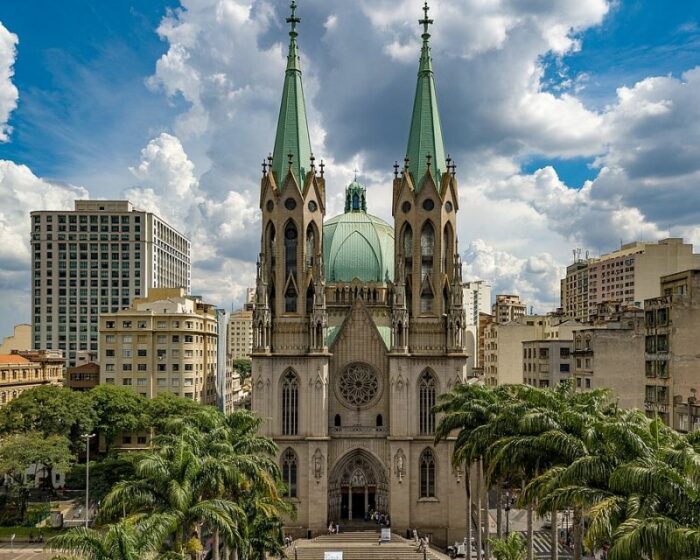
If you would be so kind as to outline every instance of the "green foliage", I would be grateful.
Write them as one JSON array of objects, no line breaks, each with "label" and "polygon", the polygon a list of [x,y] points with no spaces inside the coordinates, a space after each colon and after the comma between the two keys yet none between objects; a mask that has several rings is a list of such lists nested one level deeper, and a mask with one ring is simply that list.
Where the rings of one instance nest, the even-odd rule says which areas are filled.
[{"label": "green foliage", "polygon": [[20,483],[23,475],[27,468],[34,464],[43,465],[49,485],[54,468],[64,471],[74,462],[75,458],[70,448],[70,442],[67,437],[60,435],[53,435],[45,436],[38,432],[8,434],[0,443],[0,474],[5,474],[11,477],[16,483]]},{"label": "green foliage", "polygon": [[154,398],[146,401],[145,406],[145,412],[148,425],[161,432],[172,418],[186,418],[200,411],[203,407],[192,400],[177,396],[169,392],[164,392],[159,394]]},{"label": "green foliage", "polygon": [[76,448],[80,443],[80,435],[93,431],[96,421],[96,415],[92,408],[87,394],[70,390],[66,388],[47,385],[26,391],[0,409],[0,434],[15,433],[21,433],[31,431],[39,432],[46,437],[57,435],[69,438]]},{"label": "green foliage", "polygon": [[252,366],[252,360],[248,358],[240,358],[232,361],[232,368],[239,373],[241,381],[245,380],[251,376]]},{"label": "green foliage", "polygon": [[490,542],[492,547],[491,551],[496,560],[525,560],[527,551],[525,543],[521,536],[518,533],[514,532],[504,539],[491,539]]},{"label": "green foliage", "polygon": [[572,384],[567,383],[555,389],[543,389],[520,385],[497,387],[459,386],[442,398],[435,410],[444,414],[435,433],[437,441],[456,434],[453,458],[454,465],[483,460],[487,482],[507,481],[526,485],[518,500],[521,506],[535,507],[539,513],[556,510],[572,510],[575,550],[580,551],[584,543],[590,551],[609,547],[608,560],[688,560],[700,557],[700,438],[695,434],[681,435],[640,411],[621,410],[609,403],[609,395],[604,391],[576,393]]},{"label": "green foliage", "polygon": [[[99,460],[90,462],[90,493],[91,501],[102,501],[116,483],[133,477],[135,472],[134,464],[138,459],[138,454],[132,453],[123,453],[108,456]],[[81,463],[73,466],[66,474],[66,489],[83,490],[85,486],[85,464]]]},{"label": "green foliage", "polygon": [[111,385],[98,385],[88,393],[90,403],[97,417],[96,428],[105,437],[108,447],[122,431],[133,431],[143,428],[147,421],[144,411],[147,406],[148,400],[126,387],[119,387]]}]

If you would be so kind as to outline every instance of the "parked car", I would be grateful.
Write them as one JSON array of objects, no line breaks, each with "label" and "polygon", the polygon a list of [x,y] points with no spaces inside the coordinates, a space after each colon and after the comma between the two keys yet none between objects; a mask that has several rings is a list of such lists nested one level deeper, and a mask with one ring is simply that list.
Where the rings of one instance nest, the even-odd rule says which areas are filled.
[{"label": "parked car", "polygon": [[[468,557],[467,551],[466,537],[462,543],[457,541],[453,545],[449,545],[447,548],[448,555],[452,558],[475,558],[477,555],[477,548],[475,539],[472,536],[471,549],[471,553]],[[482,555],[484,554],[483,547],[482,549]]]}]

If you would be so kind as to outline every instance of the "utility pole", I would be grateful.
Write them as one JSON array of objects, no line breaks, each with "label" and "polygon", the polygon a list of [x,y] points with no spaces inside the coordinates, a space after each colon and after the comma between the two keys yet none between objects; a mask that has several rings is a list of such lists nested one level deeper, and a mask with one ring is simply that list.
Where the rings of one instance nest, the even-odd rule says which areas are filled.
[{"label": "utility pole", "polygon": [[85,527],[88,528],[89,526],[90,515],[89,496],[89,468],[90,440],[95,436],[94,432],[93,434],[84,434],[83,436],[86,440],[86,483],[85,506]]}]

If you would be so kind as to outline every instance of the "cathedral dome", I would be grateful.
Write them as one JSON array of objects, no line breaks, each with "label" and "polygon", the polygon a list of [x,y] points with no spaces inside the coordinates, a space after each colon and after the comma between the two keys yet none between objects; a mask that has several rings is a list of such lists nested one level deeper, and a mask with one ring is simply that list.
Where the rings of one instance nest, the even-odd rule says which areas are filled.
[{"label": "cathedral dome", "polygon": [[393,227],[383,220],[366,212],[366,189],[355,180],[346,189],[345,212],[325,222],[323,230],[324,238],[324,260],[326,268],[326,279],[330,282],[349,282],[356,278],[364,282],[380,282],[393,281],[394,269],[394,234]]}]

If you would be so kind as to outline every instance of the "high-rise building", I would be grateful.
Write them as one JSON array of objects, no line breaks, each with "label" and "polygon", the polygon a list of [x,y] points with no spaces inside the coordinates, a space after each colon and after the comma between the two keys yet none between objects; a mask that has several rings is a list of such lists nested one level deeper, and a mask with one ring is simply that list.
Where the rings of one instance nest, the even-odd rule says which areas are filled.
[{"label": "high-rise building", "polygon": [[162,392],[169,392],[204,404],[215,405],[217,394],[216,382],[217,378],[218,318],[215,306],[202,302],[197,296],[188,296],[182,288],[151,289],[149,297],[134,299],[131,307],[114,313],[105,313],[100,316],[100,383],[129,387],[146,398],[151,398]]},{"label": "high-rise building", "polygon": [[253,310],[240,310],[235,312],[230,313],[228,324],[228,358],[230,362],[241,358],[250,358],[253,345]]},{"label": "high-rise building", "polygon": [[265,419],[260,429],[280,446],[279,462],[287,498],[295,503],[297,514],[287,531],[323,531],[331,519],[343,524],[365,519],[371,508],[390,515],[393,530],[403,534],[409,527],[430,535],[439,546],[462,539],[467,518],[463,471],[451,465],[452,441],[435,442],[436,419],[433,409],[439,395],[467,380],[462,272],[456,241],[459,200],[455,168],[444,147],[431,57],[428,6],[423,22],[423,42],[404,168],[396,163],[392,193],[393,225],[369,213],[368,191],[355,179],[346,187],[344,212],[325,221],[327,188],[323,165],[313,156],[305,108],[298,51],[296,5],[292,2],[290,45],[273,155],[263,168],[260,197],[262,237],[253,323],[252,409]]},{"label": "high-rise building", "polygon": [[466,315],[467,325],[478,325],[479,321],[479,314],[482,313],[490,314],[492,310],[491,303],[491,296],[492,288],[490,284],[480,279],[479,281],[466,282],[464,285],[464,302]]},{"label": "high-rise building", "polygon": [[78,351],[98,351],[98,317],[104,313],[113,313],[130,305],[134,298],[146,297],[150,289],[166,287],[183,288],[189,293],[191,282],[191,242],[155,214],[134,209],[129,201],[77,200],[73,211],[42,210],[31,212],[32,276],[32,343],[34,348],[58,349],[63,351],[70,366],[76,365]]},{"label": "high-rise building", "polygon": [[536,387],[556,387],[563,380],[568,379],[572,376],[571,359],[571,353],[573,346],[573,339],[550,339],[522,341],[523,371],[523,382]]},{"label": "high-rise building", "polygon": [[700,270],[696,269],[665,276],[660,279],[661,296],[646,300],[644,305],[646,334],[644,363],[645,381],[644,406],[649,416],[658,416],[674,428],[686,432],[700,429],[700,404],[697,399],[700,382],[698,355],[700,324]]},{"label": "high-rise building", "polygon": [[58,351],[14,351],[10,354],[0,354],[0,407],[15,399],[26,390],[44,385],[53,385],[60,386],[64,378],[64,359],[62,353]]},{"label": "high-rise building", "polygon": [[561,305],[565,315],[586,322],[594,315],[600,303],[614,302],[641,307],[645,299],[659,296],[659,281],[662,276],[681,271],[700,267],[700,254],[694,254],[692,244],[685,243],[679,238],[668,238],[655,243],[637,242],[625,244],[620,249],[597,258],[578,260],[567,268],[567,274],[561,283]]},{"label": "high-rise building", "polygon": [[520,317],[525,316],[527,312],[527,308],[518,295],[502,294],[497,294],[495,302],[492,307],[492,314],[495,322],[500,323],[506,323],[517,320]]}]

